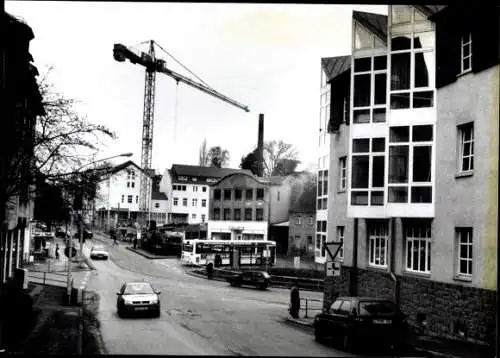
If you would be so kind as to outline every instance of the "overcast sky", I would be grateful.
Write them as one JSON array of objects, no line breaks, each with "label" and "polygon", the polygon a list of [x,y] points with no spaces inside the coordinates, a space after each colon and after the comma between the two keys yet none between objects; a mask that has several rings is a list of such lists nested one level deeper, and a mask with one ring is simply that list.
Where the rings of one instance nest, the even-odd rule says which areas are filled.
[{"label": "overcast sky", "polygon": [[[175,80],[163,74],[157,74],[152,167],[162,172],[173,164],[198,164],[198,149],[205,137],[209,146],[220,145],[231,153],[230,167],[239,167],[241,157],[257,146],[258,114],[264,113],[264,140],[281,140],[296,145],[303,168],[317,162],[319,122],[320,60],[324,57],[348,55],[350,51],[352,10],[387,14],[387,6],[308,5],[296,4],[157,3],[5,1],[6,11],[25,20],[36,34],[29,47],[39,71],[43,74],[49,66],[54,66],[50,78],[60,92],[79,101],[78,111],[94,122],[104,124],[117,133],[119,139],[107,142],[98,158],[133,151],[132,159],[140,166],[144,92],[144,67],[128,62],[120,63],[113,59],[113,44],[120,43],[130,46],[152,39],[214,89],[250,108],[249,113],[182,83],[177,86]],[[167,60],[167,67],[193,77],[163,53],[157,51],[157,56]],[[139,49],[146,51],[146,44]]]}]

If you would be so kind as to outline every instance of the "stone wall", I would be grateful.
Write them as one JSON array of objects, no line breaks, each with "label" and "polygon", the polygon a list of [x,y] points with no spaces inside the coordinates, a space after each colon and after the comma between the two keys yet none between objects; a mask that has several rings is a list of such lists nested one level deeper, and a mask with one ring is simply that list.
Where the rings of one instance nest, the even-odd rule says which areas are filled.
[{"label": "stone wall", "polygon": [[[406,275],[396,276],[400,283],[400,292],[399,297],[401,310],[408,315],[408,320],[411,326],[418,328],[420,333],[441,337],[464,340],[480,343],[492,344],[495,340],[496,291],[485,290],[456,284],[442,283],[423,278]],[[342,266],[340,277],[325,277],[324,300],[324,309],[330,306],[333,292],[340,296],[355,294],[359,296],[383,297],[396,301],[396,284],[391,278],[389,272],[369,269],[357,269],[357,293],[349,292],[349,285],[352,268],[347,266]],[[425,321],[425,325],[420,325],[417,317]]]}]

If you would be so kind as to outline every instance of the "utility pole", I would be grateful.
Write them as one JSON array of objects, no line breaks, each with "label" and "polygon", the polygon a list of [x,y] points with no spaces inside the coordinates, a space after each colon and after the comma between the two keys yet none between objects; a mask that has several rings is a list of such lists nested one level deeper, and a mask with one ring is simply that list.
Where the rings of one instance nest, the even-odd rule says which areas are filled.
[{"label": "utility pole", "polygon": [[73,240],[71,236],[71,232],[73,224],[73,213],[72,211],[70,215],[69,244],[68,257],[67,278],[67,288],[68,302],[69,306],[71,303],[71,288],[72,290],[71,283],[71,262],[72,246],[72,242]]},{"label": "utility pole", "polygon": [[80,219],[80,235],[79,239],[80,247],[80,261],[83,260],[83,230],[83,223],[84,225],[83,214],[84,210],[83,209],[83,200],[82,203],[82,207]]}]

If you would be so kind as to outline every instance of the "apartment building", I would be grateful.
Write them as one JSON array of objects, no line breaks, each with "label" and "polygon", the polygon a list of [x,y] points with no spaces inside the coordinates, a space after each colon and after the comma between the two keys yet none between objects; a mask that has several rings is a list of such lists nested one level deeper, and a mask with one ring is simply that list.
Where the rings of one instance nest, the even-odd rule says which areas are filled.
[{"label": "apartment building", "polygon": [[[329,304],[333,293],[385,297],[395,300],[409,316],[409,321],[431,335],[487,343],[494,339],[496,310],[496,265],[498,204],[499,92],[499,14],[497,5],[460,5],[447,6],[393,5],[388,7],[388,16],[358,12],[353,12],[350,66],[330,72],[331,112],[328,128],[331,135],[327,233],[328,241],[343,241],[341,278],[328,277],[325,282],[325,305]],[[346,56],[331,59],[333,69],[339,69]],[[349,117],[344,114],[346,92],[350,93]]]},{"label": "apartment building", "polygon": [[220,168],[188,165],[174,164],[170,169],[166,170],[159,184],[159,190],[172,200],[168,201],[167,209],[167,219],[168,223],[181,224],[181,223],[194,224],[204,223],[208,221],[209,207],[209,186],[218,181],[225,176],[234,173],[251,173],[247,170],[224,168]]},{"label": "apartment building", "polygon": [[210,217],[209,215],[207,238],[217,240],[268,240],[268,224],[270,216],[271,197],[269,187],[271,185],[269,181],[263,181],[250,173],[234,173],[224,177],[210,187]]},{"label": "apartment building", "polygon": [[313,190],[304,191],[300,198],[295,203],[289,212],[290,216],[289,225],[289,235],[288,256],[301,256],[314,257],[315,253],[314,243],[314,239],[316,222],[315,218],[316,212],[316,191],[313,187]]},{"label": "apartment building", "polygon": [[[152,180],[152,173],[144,170],[132,161],[127,161],[115,167],[107,178],[100,183],[98,188],[94,206],[96,213],[94,220],[100,227],[107,228],[118,226],[121,222],[126,221],[139,222],[143,213],[139,208],[140,200],[140,182],[141,176],[146,176],[148,180]],[[150,212],[157,213],[156,201],[156,197],[152,197]]]}]

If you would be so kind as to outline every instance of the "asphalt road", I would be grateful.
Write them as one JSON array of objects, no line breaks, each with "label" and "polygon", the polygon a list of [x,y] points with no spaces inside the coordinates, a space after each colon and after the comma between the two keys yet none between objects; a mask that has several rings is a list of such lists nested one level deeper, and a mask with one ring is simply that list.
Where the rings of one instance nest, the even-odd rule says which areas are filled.
[{"label": "asphalt road", "polygon": [[[234,288],[223,282],[206,280],[186,274],[177,259],[150,260],[125,249],[125,244],[121,243],[117,248],[109,247],[111,261],[94,261],[96,269],[88,280],[87,288],[98,292],[101,297],[100,312],[101,330],[108,354],[242,355],[317,356],[349,356],[347,353],[315,342],[311,332],[285,323],[289,297],[289,290],[273,288],[263,291],[251,288]],[[118,318],[116,311],[116,292],[123,281],[146,280],[162,291],[161,298],[162,313],[160,318]],[[302,292],[301,297],[320,298],[322,294],[317,292]],[[105,243],[110,243],[110,239],[105,239]],[[101,239],[96,235],[96,241]]]}]

